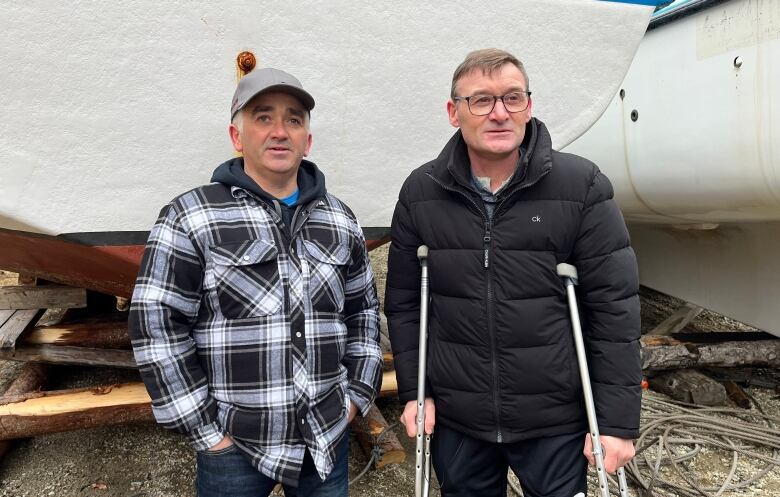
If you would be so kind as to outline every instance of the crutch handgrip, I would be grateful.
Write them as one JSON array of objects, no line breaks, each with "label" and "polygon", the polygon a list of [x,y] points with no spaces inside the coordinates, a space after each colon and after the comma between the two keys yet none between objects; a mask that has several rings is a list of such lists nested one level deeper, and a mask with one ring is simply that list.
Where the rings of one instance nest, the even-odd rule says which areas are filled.
[{"label": "crutch handgrip", "polygon": [[578,274],[575,266],[565,263],[561,263],[556,266],[557,274],[561,277],[566,277],[570,278],[576,282],[578,278]]}]

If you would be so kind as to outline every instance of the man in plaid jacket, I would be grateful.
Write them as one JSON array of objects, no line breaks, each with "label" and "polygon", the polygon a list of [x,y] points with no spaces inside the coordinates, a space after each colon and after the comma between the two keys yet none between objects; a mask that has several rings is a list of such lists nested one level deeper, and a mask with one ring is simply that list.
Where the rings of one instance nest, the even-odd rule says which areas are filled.
[{"label": "man in plaid jacket", "polygon": [[349,444],[348,424],[357,413],[366,414],[381,382],[381,354],[378,344],[378,302],[362,231],[351,209],[325,190],[324,177],[315,164],[304,159],[313,143],[308,124],[314,100],[291,74],[265,67],[241,79],[232,102],[230,136],[235,149],[244,155],[218,166],[210,184],[185,193],[164,206],[150,235],[132,299],[130,331],[137,362],[150,395],[156,420],[167,428],[187,435],[197,451],[197,487],[199,496],[265,496],[281,481],[287,496],[347,496]]}]

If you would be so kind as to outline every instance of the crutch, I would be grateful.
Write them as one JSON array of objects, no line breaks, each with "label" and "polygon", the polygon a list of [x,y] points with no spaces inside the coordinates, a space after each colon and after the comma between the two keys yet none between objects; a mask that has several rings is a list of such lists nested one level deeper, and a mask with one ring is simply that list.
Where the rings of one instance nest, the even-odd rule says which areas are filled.
[{"label": "crutch", "polygon": [[[588,368],[584,346],[577,302],[574,287],[578,282],[577,269],[569,264],[562,263],[557,265],[557,274],[561,277],[566,288],[568,304],[572,323],[572,328],[580,374],[593,450],[599,484],[600,497],[609,497],[608,480],[604,465],[604,455],[602,450]],[[619,492],[621,497],[629,497],[624,469],[620,466],[617,470]]]},{"label": "crutch", "polygon": [[430,471],[430,448],[431,436],[425,433],[425,405],[426,362],[427,354],[427,332],[429,288],[427,259],[428,255],[428,247],[423,245],[418,248],[417,254],[421,267],[420,325],[419,330],[418,364],[417,402],[416,425],[416,458],[415,481],[415,497],[427,497],[429,493]]}]

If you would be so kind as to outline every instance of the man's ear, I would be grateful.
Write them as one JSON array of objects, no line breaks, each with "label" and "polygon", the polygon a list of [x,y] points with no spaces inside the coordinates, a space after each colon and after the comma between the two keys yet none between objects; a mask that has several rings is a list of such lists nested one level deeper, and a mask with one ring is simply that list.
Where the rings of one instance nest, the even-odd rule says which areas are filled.
[{"label": "man's ear", "polygon": [[235,124],[231,123],[229,126],[229,135],[234,148],[238,153],[243,153],[243,145],[242,147],[240,132],[238,128]]},{"label": "man's ear", "polygon": [[452,126],[458,128],[460,127],[459,119],[457,115],[457,111],[456,104],[453,100],[449,99],[446,105],[448,116],[449,121]]},{"label": "man's ear", "polygon": [[309,154],[312,146],[312,142],[313,138],[311,133],[308,133],[307,144],[303,154],[304,157],[307,157]]}]

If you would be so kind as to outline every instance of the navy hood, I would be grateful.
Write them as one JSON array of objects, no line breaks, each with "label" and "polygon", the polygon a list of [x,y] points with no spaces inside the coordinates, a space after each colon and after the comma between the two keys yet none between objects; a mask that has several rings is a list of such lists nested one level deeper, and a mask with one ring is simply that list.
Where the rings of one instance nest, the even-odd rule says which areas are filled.
[{"label": "navy hood", "polygon": [[[239,187],[253,193],[273,205],[275,200],[278,204],[278,199],[262,189],[244,170],[244,157],[237,157],[224,162],[216,168],[211,178],[211,182],[218,182],[230,186]],[[309,201],[326,196],[325,178],[323,174],[312,161],[302,160],[297,177],[299,196],[296,205],[306,205]]]}]

